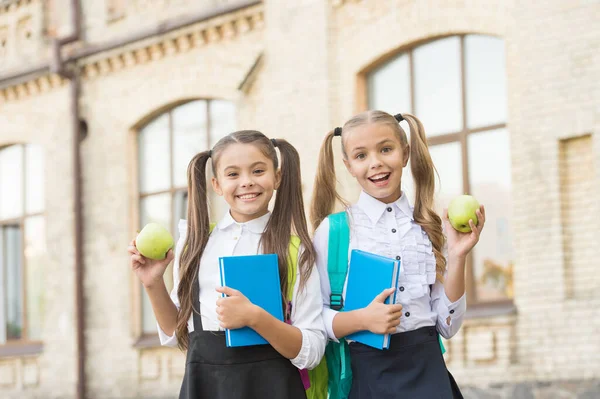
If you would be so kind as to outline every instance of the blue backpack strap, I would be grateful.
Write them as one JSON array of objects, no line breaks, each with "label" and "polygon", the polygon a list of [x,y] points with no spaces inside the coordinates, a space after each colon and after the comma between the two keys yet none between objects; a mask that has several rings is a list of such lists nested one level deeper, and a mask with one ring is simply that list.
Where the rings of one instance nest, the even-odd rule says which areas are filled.
[{"label": "blue backpack strap", "polygon": [[343,309],[343,290],[347,274],[348,266],[348,255],[350,235],[348,220],[346,212],[336,213],[328,216],[329,222],[328,266],[328,273],[331,291],[330,298],[330,308],[338,311]]},{"label": "blue backpack strap", "polygon": [[[348,253],[350,241],[350,233],[348,219],[346,212],[341,212],[328,216],[329,222],[328,269],[331,290],[330,299],[330,308],[339,311],[343,309],[343,291],[348,269]],[[329,372],[328,387],[329,399],[344,399],[348,398],[352,382],[352,374],[348,344],[345,339],[341,338],[338,343],[331,341],[327,344],[325,357]]]}]

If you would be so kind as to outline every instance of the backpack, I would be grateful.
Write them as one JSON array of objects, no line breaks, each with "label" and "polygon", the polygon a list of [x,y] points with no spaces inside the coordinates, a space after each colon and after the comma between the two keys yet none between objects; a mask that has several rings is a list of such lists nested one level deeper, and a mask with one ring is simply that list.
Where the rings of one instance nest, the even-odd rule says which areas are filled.
[{"label": "backpack", "polygon": [[[304,382],[307,377],[310,385],[306,390],[307,399],[327,399],[328,383],[328,368],[325,358],[323,358],[317,367],[311,370],[300,370]],[[293,289],[295,284],[297,271],[298,256],[301,240],[296,236],[291,236],[289,248],[288,286],[288,290],[286,298],[290,303],[293,297]]]},{"label": "backpack", "polygon": [[[343,310],[343,290],[346,279],[348,267],[348,255],[350,240],[350,233],[347,213],[343,211],[328,216],[329,222],[329,237],[327,265],[331,291],[330,298],[330,308],[339,311]],[[326,348],[325,356],[328,367],[328,383],[329,399],[346,399],[349,395],[352,383],[352,376],[350,355],[347,341],[342,337],[338,342],[330,341]],[[443,355],[446,352],[440,337],[439,339],[440,347]]]}]

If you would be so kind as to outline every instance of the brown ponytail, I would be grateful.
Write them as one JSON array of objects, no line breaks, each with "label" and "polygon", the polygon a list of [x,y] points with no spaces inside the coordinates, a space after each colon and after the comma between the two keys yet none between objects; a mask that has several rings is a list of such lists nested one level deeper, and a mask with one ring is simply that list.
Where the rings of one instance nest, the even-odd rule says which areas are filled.
[{"label": "brown ponytail", "polygon": [[428,235],[431,241],[436,261],[436,273],[438,281],[443,281],[443,277],[446,267],[446,260],[442,252],[445,238],[442,231],[442,226],[441,219],[434,210],[435,175],[436,171],[429,151],[426,137],[423,125],[418,118],[410,114],[402,114],[410,128],[410,138],[411,142],[410,147],[410,161],[411,169],[416,191],[413,215],[414,219]]},{"label": "brown ponytail", "polygon": [[179,348],[183,350],[187,349],[189,342],[187,324],[193,310],[199,313],[199,309],[192,309],[197,302],[192,299],[193,293],[193,284],[198,273],[198,267],[210,233],[207,199],[206,166],[211,155],[211,151],[205,151],[196,155],[190,162],[188,168],[188,220],[186,240],[180,259],[180,279],[178,287],[178,296],[181,306],[177,319],[176,333]]},{"label": "brown ponytail", "polygon": [[292,229],[300,239],[303,246],[303,251],[300,257],[298,266],[300,273],[300,289],[303,289],[310,275],[316,256],[309,234],[305,215],[301,184],[300,158],[296,149],[285,140],[281,139],[272,140],[280,150],[281,158],[281,182],[276,197],[273,211],[261,239],[264,253],[278,253],[282,293],[284,297],[288,291],[288,269],[289,245]]},{"label": "brown ponytail", "polygon": [[314,189],[311,202],[310,216],[313,229],[316,229],[325,218],[334,211],[336,200],[341,202],[342,204],[347,205],[346,201],[337,193],[336,186],[337,182],[334,163],[334,158],[332,146],[332,142],[335,136],[334,129],[327,134],[321,147],[319,155],[318,166],[314,184]]}]

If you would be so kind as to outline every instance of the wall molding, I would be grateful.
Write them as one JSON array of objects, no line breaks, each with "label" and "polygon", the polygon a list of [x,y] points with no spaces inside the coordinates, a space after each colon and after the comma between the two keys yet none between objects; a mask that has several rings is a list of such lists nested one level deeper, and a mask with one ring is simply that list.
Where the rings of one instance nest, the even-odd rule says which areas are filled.
[{"label": "wall molding", "polygon": [[[254,31],[261,31],[264,27],[264,14],[262,5],[257,5],[200,22],[189,27],[166,33],[156,37],[95,54],[79,58],[75,62],[84,80],[90,80],[98,77],[112,74],[128,68],[153,62],[207,46],[233,40]],[[13,102],[44,93],[62,86],[67,82],[57,74],[47,74],[25,82],[0,89],[0,104]],[[85,48],[80,51],[84,54]]]}]

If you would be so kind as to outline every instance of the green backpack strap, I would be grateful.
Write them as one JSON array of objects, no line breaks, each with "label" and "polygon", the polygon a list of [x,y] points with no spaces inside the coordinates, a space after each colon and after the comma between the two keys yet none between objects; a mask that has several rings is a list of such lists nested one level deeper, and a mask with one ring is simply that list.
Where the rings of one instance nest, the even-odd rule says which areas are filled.
[{"label": "green backpack strap", "polygon": [[[311,386],[306,390],[307,399],[327,399],[328,372],[326,360],[324,358],[315,369],[308,370],[308,378]],[[298,267],[298,258],[301,241],[299,237],[295,236],[291,236],[289,246],[288,269],[288,282],[287,299],[290,303],[293,298],[293,294]]]},{"label": "green backpack strap", "polygon": [[299,237],[292,235],[290,239],[289,247],[288,268],[288,291],[286,297],[288,301],[291,301],[293,297],[293,291],[296,279],[298,258],[301,241]]},{"label": "green backpack strap", "polygon": [[[348,268],[348,253],[350,242],[350,232],[347,213],[345,211],[328,216],[329,226],[328,260],[327,261],[331,292],[330,297],[330,308],[338,311],[343,310],[344,305],[343,296],[343,289],[345,284]],[[342,338],[338,342],[330,341],[326,347],[325,358],[327,363],[329,375],[328,384],[329,399],[346,399],[349,395],[352,383],[352,374],[348,342]]]},{"label": "green backpack strap", "polygon": [[346,212],[340,212],[329,216],[329,225],[328,264],[328,273],[331,291],[330,298],[330,308],[338,311],[343,309],[343,290],[346,279],[348,267],[348,254],[350,239],[350,234],[348,221]]}]

